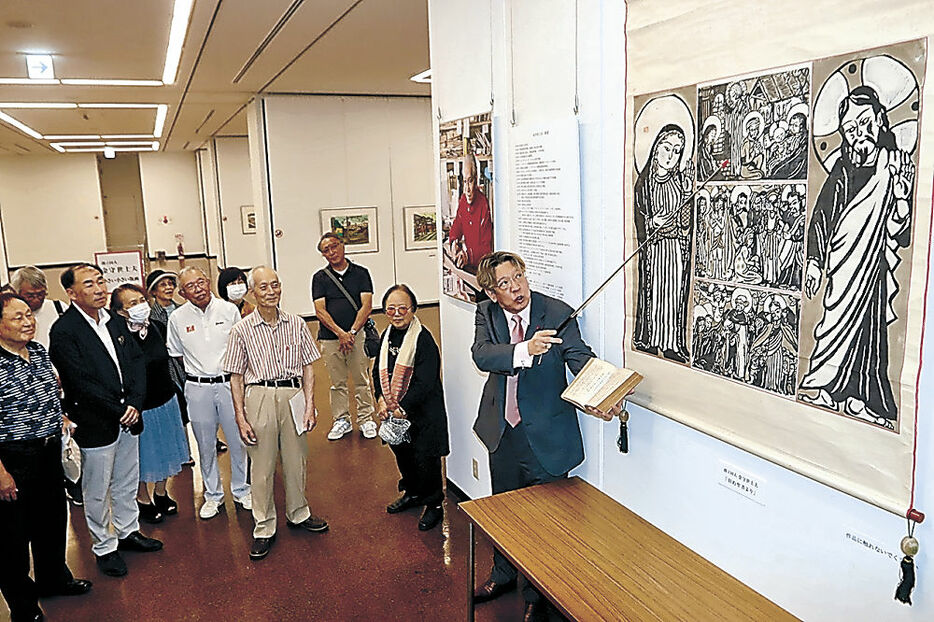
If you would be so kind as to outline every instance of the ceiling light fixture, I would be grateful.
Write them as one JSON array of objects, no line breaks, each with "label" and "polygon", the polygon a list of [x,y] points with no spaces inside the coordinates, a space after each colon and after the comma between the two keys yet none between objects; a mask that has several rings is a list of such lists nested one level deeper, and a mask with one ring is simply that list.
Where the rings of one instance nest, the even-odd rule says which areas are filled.
[{"label": "ceiling light fixture", "polygon": [[50,146],[55,150],[59,152],[60,153],[65,153],[65,149],[60,146],[56,144],[51,144]]},{"label": "ceiling light fixture", "polygon": [[153,136],[161,139],[167,114],[167,105],[163,104],[160,104],[157,109],[153,133]]},{"label": "ceiling light fixture", "polygon": [[61,82],[57,79],[42,79],[20,78],[0,78],[0,84],[11,85],[56,85]]},{"label": "ceiling light fixture", "polygon": [[182,51],[188,28],[193,4],[193,0],[175,0],[173,15],[168,44],[166,54],[162,82],[166,84],[174,84],[176,79]]},{"label": "ceiling light fixture", "polygon": [[9,102],[5,103],[0,103],[0,109],[71,109],[79,107],[76,103],[59,102]]},{"label": "ceiling light fixture", "polygon": [[103,138],[99,135],[95,135],[88,134],[84,135],[43,135],[43,140],[81,140],[98,139]]},{"label": "ceiling light fixture", "polygon": [[107,135],[95,136],[95,138],[112,139],[150,139],[154,138],[154,134],[116,134],[112,135]]},{"label": "ceiling light fixture", "polygon": [[8,115],[0,111],[0,120],[18,129],[28,135],[36,139],[42,139],[42,135],[23,123]]},{"label": "ceiling light fixture", "polygon": [[163,86],[162,81],[158,80],[117,79],[66,79],[64,78],[59,81],[64,85],[95,86]]},{"label": "ceiling light fixture", "polygon": [[115,150],[111,147],[105,147],[103,150],[103,154],[105,158],[110,159],[116,158],[116,154]]},{"label": "ceiling light fixture", "polygon": [[424,83],[431,84],[431,68],[421,72],[410,77],[410,80],[417,83]]},{"label": "ceiling light fixture", "polygon": [[158,141],[154,141],[151,143],[151,147],[152,151],[158,151],[160,147],[160,142]]},{"label": "ceiling light fixture", "polygon": [[153,141],[106,141],[105,146],[117,147],[124,146],[144,146],[151,145]]},{"label": "ceiling light fixture", "polygon": [[152,147],[78,147],[74,148],[66,148],[64,152],[69,153],[103,152],[111,149],[115,152],[144,152],[153,151]]},{"label": "ceiling light fixture", "polygon": [[84,141],[82,142],[59,142],[49,143],[52,145],[58,145],[64,148],[81,147],[102,147],[106,146],[104,142],[100,141]]},{"label": "ceiling light fixture", "polygon": [[157,108],[165,104],[137,103],[80,103],[76,105],[81,108],[96,108],[101,109],[112,108],[135,109],[140,109]]}]

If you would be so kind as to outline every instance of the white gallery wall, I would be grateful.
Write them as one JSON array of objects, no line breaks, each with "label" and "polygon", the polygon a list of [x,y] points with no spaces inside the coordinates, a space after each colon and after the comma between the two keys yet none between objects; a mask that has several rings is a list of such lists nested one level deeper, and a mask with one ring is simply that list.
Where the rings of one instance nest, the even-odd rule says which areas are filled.
[{"label": "white gallery wall", "polygon": [[234,266],[248,268],[268,263],[263,240],[259,231],[244,234],[243,221],[243,206],[251,206],[253,202],[253,187],[251,175],[251,161],[247,137],[218,137],[212,141],[219,203],[220,227],[224,248],[225,266]]},{"label": "white gallery wall", "polygon": [[[429,0],[433,85],[432,118],[453,119],[489,110],[493,98],[497,247],[508,247],[513,234],[504,227],[509,213],[509,147],[512,128],[566,119],[573,112],[576,89],[580,131],[584,290],[590,293],[621,261],[625,203],[623,153],[633,112],[627,109],[627,31],[629,35],[629,73],[637,71],[633,63],[652,63],[654,83],[636,84],[639,93],[681,85],[665,83],[666,67],[690,68],[700,81],[892,43],[934,32],[934,19],[925,1],[903,1],[895,12],[890,2],[862,0],[845,4],[828,0],[758,3],[729,0],[632,1],[627,4],[614,0],[575,3],[568,0],[509,0],[503,1]],[[617,425],[581,417],[587,458],[579,471],[582,476],[643,517],[795,615],[806,620],[934,620],[933,530],[925,523],[916,528],[922,551],[916,559],[919,577],[911,608],[892,600],[899,577],[898,561],[854,543],[846,534],[854,534],[895,553],[907,527],[904,520],[642,408],[631,406],[630,453],[621,455],[615,447]],[[447,475],[452,482],[473,497],[490,493],[486,451],[471,431],[484,378],[471,362],[469,350],[473,335],[473,306],[442,296],[441,303],[443,353],[446,391],[452,446]],[[616,282],[584,313],[582,328],[585,339],[603,359],[622,364],[624,283]],[[921,374],[916,507],[934,513],[934,437],[931,433],[934,380],[927,364]],[[721,460],[761,477],[765,493],[761,506],[718,485]],[[775,59],[766,66],[749,66],[749,50]],[[480,462],[479,480],[471,475],[471,460]],[[934,361],[930,342],[923,353],[925,361]],[[650,44],[666,54],[646,54]]]},{"label": "white gallery wall", "polygon": [[139,153],[139,167],[149,253],[152,258],[161,250],[171,257],[178,255],[177,247],[180,242],[186,255],[206,254],[205,230],[200,183],[195,153],[189,152],[163,152],[147,153]]},{"label": "white gallery wall", "polygon": [[0,156],[0,219],[2,223],[7,263],[11,269],[32,264],[41,266],[86,261],[92,258],[94,252],[106,249],[105,234],[97,162],[94,154],[56,154],[45,156]]},{"label": "white gallery wall", "polygon": [[[373,252],[347,254],[350,259],[368,268],[373,278],[377,307],[383,291],[398,280],[407,282],[424,302],[437,301],[437,275],[435,250],[405,251],[401,224],[404,205],[433,205],[435,192],[432,171],[430,104],[428,98],[404,97],[320,96],[265,96],[250,107],[251,161],[266,164],[253,172],[254,198],[259,184],[259,228],[270,231],[273,259],[284,285],[283,308],[295,313],[313,316],[313,305],[308,294],[311,275],[326,264],[315,247],[322,233],[321,209],[376,207],[377,222],[370,235],[377,235],[378,249]],[[223,158],[218,144],[218,161],[223,171]]]}]

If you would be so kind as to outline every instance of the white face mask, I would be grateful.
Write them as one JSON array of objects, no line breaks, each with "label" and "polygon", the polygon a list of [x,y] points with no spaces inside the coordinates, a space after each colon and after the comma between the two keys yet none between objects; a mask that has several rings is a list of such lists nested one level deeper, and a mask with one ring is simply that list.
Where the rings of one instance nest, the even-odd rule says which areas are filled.
[{"label": "white face mask", "polygon": [[127,312],[131,320],[136,323],[141,323],[147,320],[150,316],[151,308],[147,303],[143,302],[127,309]]},{"label": "white face mask", "polygon": [[245,295],[247,291],[246,285],[239,283],[227,285],[227,292],[229,300],[236,302],[242,299]]}]

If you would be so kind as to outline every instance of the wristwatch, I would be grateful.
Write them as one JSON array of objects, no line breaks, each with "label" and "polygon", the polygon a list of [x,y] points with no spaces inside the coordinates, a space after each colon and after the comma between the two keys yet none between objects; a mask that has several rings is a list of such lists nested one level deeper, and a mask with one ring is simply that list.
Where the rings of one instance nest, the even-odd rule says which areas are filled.
[{"label": "wristwatch", "polygon": [[358,332],[357,329],[353,329],[353,328],[349,331],[352,335],[356,336],[357,332]]}]

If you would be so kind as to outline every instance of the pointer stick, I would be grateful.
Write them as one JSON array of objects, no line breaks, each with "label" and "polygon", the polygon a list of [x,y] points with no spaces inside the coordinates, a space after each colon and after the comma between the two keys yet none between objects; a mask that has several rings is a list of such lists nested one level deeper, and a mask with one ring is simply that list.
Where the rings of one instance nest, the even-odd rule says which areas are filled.
[{"label": "pointer stick", "polygon": [[698,186],[694,192],[685,199],[679,208],[671,213],[668,219],[643,241],[603,283],[575,310],[564,320],[559,325],[556,330],[556,336],[560,334],[567,326],[573,320],[590,304],[639,252],[655,238],[674,217],[680,215],[681,210],[691,202],[700,190],[704,188],[713,178],[730,164],[730,160],[724,160],[719,167]]}]

